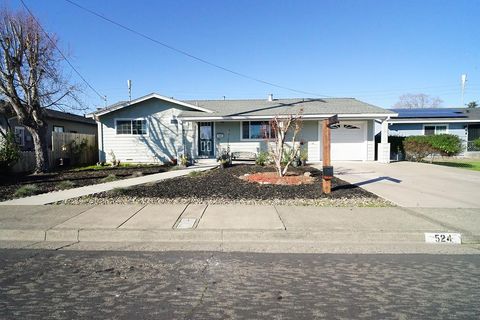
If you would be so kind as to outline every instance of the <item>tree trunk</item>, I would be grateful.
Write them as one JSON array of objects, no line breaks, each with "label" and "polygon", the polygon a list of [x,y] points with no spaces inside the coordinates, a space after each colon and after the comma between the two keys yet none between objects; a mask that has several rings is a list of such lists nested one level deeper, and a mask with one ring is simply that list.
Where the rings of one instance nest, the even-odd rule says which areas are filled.
[{"label": "tree trunk", "polygon": [[49,171],[50,167],[49,162],[49,153],[47,140],[47,136],[48,126],[44,125],[36,129],[27,127],[28,130],[32,136],[34,144],[35,156],[36,163],[34,171],[34,174],[44,173]]}]

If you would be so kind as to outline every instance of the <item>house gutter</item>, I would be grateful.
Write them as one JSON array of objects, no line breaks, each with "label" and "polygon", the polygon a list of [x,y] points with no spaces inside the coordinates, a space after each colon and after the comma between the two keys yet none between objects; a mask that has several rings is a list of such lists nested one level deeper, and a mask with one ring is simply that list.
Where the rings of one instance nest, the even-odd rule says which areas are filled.
[{"label": "house gutter", "polygon": [[[186,121],[198,121],[221,120],[228,121],[243,120],[256,119],[263,120],[267,120],[272,119],[276,115],[269,115],[265,116],[217,116],[207,117],[209,116],[201,117],[184,117],[180,116],[177,118]],[[359,118],[368,120],[369,119],[379,119],[377,118],[385,119],[390,117],[397,116],[398,114],[391,113],[393,114],[338,114],[338,118],[347,119],[359,119]],[[301,115],[301,118],[306,119],[319,120],[323,119],[328,118],[336,114],[319,114],[317,115]]]}]

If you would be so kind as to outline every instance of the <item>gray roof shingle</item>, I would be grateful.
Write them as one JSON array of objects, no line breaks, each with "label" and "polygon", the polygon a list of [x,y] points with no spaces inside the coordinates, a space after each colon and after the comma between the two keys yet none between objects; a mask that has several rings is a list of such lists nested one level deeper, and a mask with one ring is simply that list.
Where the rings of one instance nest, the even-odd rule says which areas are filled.
[{"label": "gray roof shingle", "polygon": [[378,107],[372,105],[352,98],[304,98],[295,98],[291,99],[276,99],[270,102],[266,99],[238,100],[188,100],[184,102],[214,111],[213,113],[208,113],[196,111],[183,111],[179,117],[216,117],[220,116],[224,117],[235,116],[270,116],[284,114],[297,114],[302,110],[303,115],[347,114],[394,114],[392,111]]}]

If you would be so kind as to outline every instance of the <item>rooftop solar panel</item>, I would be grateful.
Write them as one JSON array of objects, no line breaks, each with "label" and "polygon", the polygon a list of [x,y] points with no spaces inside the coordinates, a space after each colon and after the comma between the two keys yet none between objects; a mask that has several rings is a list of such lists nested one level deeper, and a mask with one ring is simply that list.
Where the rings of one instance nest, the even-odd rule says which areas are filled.
[{"label": "rooftop solar panel", "polygon": [[444,108],[440,109],[428,108],[423,109],[389,109],[392,111],[398,113],[398,118],[463,118],[468,117],[464,113],[458,110],[454,109],[450,109]]}]

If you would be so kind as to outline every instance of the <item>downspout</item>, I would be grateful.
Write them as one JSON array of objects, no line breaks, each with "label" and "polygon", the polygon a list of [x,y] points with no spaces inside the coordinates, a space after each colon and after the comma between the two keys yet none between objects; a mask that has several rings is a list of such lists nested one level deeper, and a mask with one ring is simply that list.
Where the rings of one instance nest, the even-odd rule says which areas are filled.
[{"label": "downspout", "polygon": [[105,162],[106,160],[104,157],[105,154],[104,149],[103,127],[103,125],[100,121],[100,120],[98,116],[94,116],[94,118],[97,124],[98,144],[98,161],[101,163]]}]

